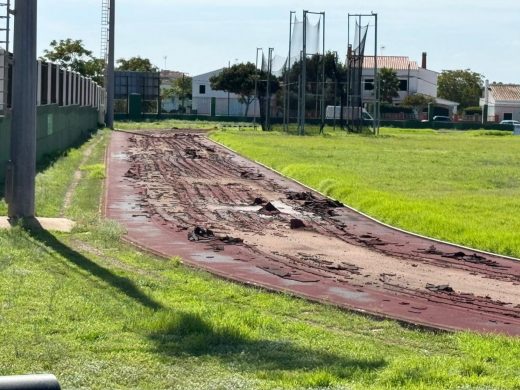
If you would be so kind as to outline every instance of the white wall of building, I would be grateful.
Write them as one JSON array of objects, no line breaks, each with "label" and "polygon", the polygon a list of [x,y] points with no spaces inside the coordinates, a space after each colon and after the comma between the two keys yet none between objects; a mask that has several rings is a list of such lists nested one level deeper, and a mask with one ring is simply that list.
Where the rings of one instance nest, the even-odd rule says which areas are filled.
[{"label": "white wall of building", "polygon": [[[427,69],[419,68],[418,69],[404,70],[395,70],[397,77],[402,83],[400,91],[398,92],[399,96],[394,99],[394,103],[399,104],[409,95],[417,94],[418,93],[435,97],[437,97],[437,82],[439,74],[435,72]],[[364,69],[362,75],[362,97],[364,102],[368,102],[374,100],[374,91],[365,89],[365,85],[369,85],[374,79],[374,69]]]},{"label": "white wall of building", "polygon": [[[501,121],[505,119],[511,119],[520,121],[520,101],[516,103],[502,102],[493,102],[493,104],[489,104],[488,109],[488,116],[498,116],[498,121]],[[512,116],[511,118],[507,118],[506,114],[511,114]]]},{"label": "white wall of building", "polygon": [[[220,69],[192,77],[192,109],[196,111],[198,115],[211,115],[211,99],[215,97],[215,116],[245,116],[246,105],[239,102],[239,95],[232,93],[228,93],[224,91],[213,90],[211,87],[210,78],[220,73],[224,69]],[[256,100],[249,105],[248,116],[252,118],[255,114],[255,106],[256,108],[256,115],[259,116],[259,107]]]}]

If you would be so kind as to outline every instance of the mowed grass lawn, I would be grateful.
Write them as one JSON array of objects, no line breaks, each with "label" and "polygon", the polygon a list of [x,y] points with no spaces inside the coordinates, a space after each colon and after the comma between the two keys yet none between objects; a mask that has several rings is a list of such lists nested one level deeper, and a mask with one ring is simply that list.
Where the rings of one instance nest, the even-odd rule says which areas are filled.
[{"label": "mowed grass lawn", "polygon": [[[206,273],[184,267],[178,259],[162,259],[139,251],[120,240],[123,230],[117,225],[100,217],[99,208],[103,179],[103,159],[110,132],[99,133],[83,147],[73,150],[37,177],[38,211],[43,216],[64,215],[75,219],[79,226],[70,234],[25,231],[20,228],[0,232],[0,375],[49,372],[56,375],[65,389],[520,389],[520,339],[465,333],[437,333],[408,329],[392,321],[377,321],[330,307],[223,281]],[[81,170],[82,178],[75,190],[70,207],[64,207],[63,200],[77,168]],[[281,136],[261,135],[260,139],[285,139]],[[83,155],[90,147],[92,152],[86,160]]]},{"label": "mowed grass lawn", "polygon": [[421,130],[404,130],[383,128],[379,137],[352,135],[339,131],[328,131],[325,136],[308,136],[300,137],[279,132],[241,131],[226,130],[213,133],[213,138],[248,157],[261,162],[324,193],[389,224],[428,236],[506,255],[520,257],[520,138],[508,132],[470,131],[466,132]]}]

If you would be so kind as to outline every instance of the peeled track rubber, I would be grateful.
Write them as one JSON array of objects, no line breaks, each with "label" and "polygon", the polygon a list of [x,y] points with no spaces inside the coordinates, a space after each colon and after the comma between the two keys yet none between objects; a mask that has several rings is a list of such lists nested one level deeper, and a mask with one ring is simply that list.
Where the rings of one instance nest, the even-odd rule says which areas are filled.
[{"label": "peeled track rubber", "polygon": [[141,247],[166,257],[180,256],[186,264],[200,268],[228,279],[335,305],[348,309],[394,319],[416,325],[445,330],[465,330],[520,335],[520,262],[419,237],[387,227],[231,152],[210,141],[204,134],[178,132],[135,134],[113,132],[107,157],[108,173],[105,201],[105,216],[120,222],[127,230],[126,239]]}]

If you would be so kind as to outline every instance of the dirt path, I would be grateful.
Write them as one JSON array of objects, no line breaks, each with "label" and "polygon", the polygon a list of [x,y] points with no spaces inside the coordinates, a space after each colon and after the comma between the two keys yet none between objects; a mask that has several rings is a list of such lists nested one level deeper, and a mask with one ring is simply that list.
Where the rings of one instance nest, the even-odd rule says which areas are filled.
[{"label": "dirt path", "polygon": [[60,216],[64,217],[66,212],[71,206],[74,194],[78,185],[81,180],[83,173],[81,169],[86,163],[90,157],[93,151],[98,144],[101,140],[100,138],[94,142],[84,151],[82,159],[77,169],[74,173],[72,180],[68,187],[65,195],[63,204],[60,212]]},{"label": "dirt path", "polygon": [[[233,154],[210,141],[204,135],[175,133],[140,136],[118,135],[125,157],[119,159],[120,169],[125,169],[124,179],[119,178],[118,186],[129,188],[134,204],[110,208],[110,192],[107,197],[108,215],[117,208],[122,221],[128,218],[129,238],[158,252],[175,251],[175,247],[132,236],[131,224],[139,221],[154,224],[162,234],[170,234],[179,252],[193,264],[227,277],[297,294],[415,323],[445,328],[460,328],[520,334],[520,263],[419,238],[385,227],[271,172]],[[466,317],[459,320],[445,318],[454,315]],[[110,169],[109,176],[117,173]]]}]

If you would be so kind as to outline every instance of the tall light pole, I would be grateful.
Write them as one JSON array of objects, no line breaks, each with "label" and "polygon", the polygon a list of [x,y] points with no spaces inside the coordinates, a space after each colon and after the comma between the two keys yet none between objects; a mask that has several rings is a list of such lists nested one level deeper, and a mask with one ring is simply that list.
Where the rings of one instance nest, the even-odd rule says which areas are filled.
[{"label": "tall light pole", "polygon": [[37,34],[37,0],[16,0],[15,9],[13,82],[12,105],[11,134],[9,172],[7,187],[8,215],[11,220],[15,221],[19,219],[29,220],[35,218],[35,187],[36,165],[36,120],[37,74],[36,48]]},{"label": "tall light pole", "polygon": [[107,96],[107,108],[105,123],[106,121],[106,126],[112,129],[114,128],[114,89],[115,85],[114,78],[115,46],[115,0],[110,0],[109,7],[109,14],[108,57],[106,66],[105,85]]}]

